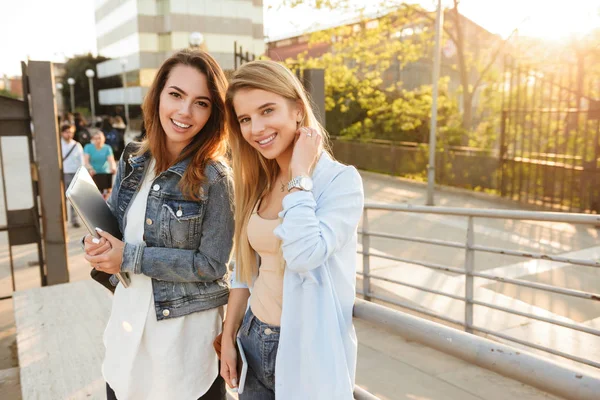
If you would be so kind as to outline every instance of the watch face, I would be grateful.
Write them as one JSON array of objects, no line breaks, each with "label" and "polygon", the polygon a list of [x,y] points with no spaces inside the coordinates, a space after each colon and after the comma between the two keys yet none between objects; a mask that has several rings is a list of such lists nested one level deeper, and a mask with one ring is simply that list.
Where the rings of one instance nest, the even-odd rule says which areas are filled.
[{"label": "watch face", "polygon": [[310,191],[313,189],[313,182],[311,178],[307,177],[302,177],[300,180],[300,186],[301,186],[303,190]]}]

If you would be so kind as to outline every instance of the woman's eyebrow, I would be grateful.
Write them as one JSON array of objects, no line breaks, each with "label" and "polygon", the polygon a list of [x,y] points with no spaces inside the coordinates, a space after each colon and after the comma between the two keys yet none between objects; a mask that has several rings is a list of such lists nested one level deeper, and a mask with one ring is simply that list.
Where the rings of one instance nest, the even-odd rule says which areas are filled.
[{"label": "woman's eyebrow", "polygon": [[270,102],[268,103],[266,103],[259,107],[258,106],[258,110],[264,109],[264,108],[276,105],[276,103]]},{"label": "woman's eyebrow", "polygon": [[[168,87],[176,90],[182,93],[182,94],[187,96],[187,93],[183,90],[180,88],[174,85]],[[197,96],[196,99],[202,99],[206,100],[210,102],[211,100],[209,97],[205,96]]]}]

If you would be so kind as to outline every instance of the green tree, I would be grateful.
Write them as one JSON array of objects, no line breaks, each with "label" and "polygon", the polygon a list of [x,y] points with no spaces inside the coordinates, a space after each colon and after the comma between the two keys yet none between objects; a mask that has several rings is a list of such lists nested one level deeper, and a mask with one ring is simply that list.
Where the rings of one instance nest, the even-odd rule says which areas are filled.
[{"label": "green tree", "polygon": [[[498,101],[487,99],[483,101],[482,96],[495,97],[490,88],[499,89],[497,65],[499,64],[499,58],[506,50],[506,45],[513,35],[504,40],[497,36],[488,34],[481,28],[460,16],[459,11],[459,0],[454,0],[451,9],[445,10],[443,42],[455,48],[457,53],[453,56],[454,67],[458,73],[462,106],[461,125],[463,129],[462,144],[467,145],[473,137],[472,132],[492,131],[498,126],[491,128],[494,124],[484,117],[490,113],[479,113],[481,107],[474,108],[474,100],[478,98],[487,104],[499,105]],[[421,58],[431,59],[433,47],[433,27],[435,20],[435,14],[417,5],[406,4],[402,1],[375,1],[368,5],[370,10],[379,10],[391,23],[383,23],[376,29],[370,29],[371,36],[379,38],[403,37],[403,29],[409,28],[413,32],[410,42],[420,42],[420,47],[407,52],[408,48],[402,48],[403,65],[407,62]],[[302,5],[308,5],[324,11],[336,10],[366,21],[367,17],[365,6],[353,0],[283,0],[282,7],[296,7]],[[357,58],[372,59],[379,65],[381,71],[387,67],[384,60],[390,60],[390,52],[379,53],[373,57],[373,52],[367,51]],[[359,35],[353,35],[351,39],[357,41],[364,39]],[[482,123],[489,128],[478,127]],[[366,49],[374,49],[367,44]],[[381,40],[381,42],[390,42],[390,40]]]},{"label": "green tree", "polygon": [[94,95],[96,111],[96,115],[107,114],[111,111],[110,106],[103,106],[99,104],[98,97],[98,91],[104,89],[119,87],[122,85],[121,78],[118,76],[108,78],[98,79],[96,65],[110,59],[102,56],[95,57],[91,54],[72,57],[65,63],[65,74],[62,82],[63,86],[62,93],[67,105],[70,104],[70,88],[67,82],[68,77],[75,79],[74,91],[75,105],[77,110],[83,108],[89,110],[91,107],[90,102],[89,81],[84,72],[88,69],[92,69],[97,74],[93,79]]},{"label": "green tree", "polygon": [[[359,17],[355,23],[316,32],[310,35],[309,46],[327,44],[330,50],[320,57],[310,58],[306,52],[287,63],[294,68],[322,68],[325,72],[325,89],[328,132],[349,138],[370,139],[374,138],[401,141],[427,142],[432,101],[430,84],[411,90],[405,89],[397,74],[404,65],[420,60],[430,46],[431,32],[418,29],[425,22],[424,18],[404,8],[396,8],[381,16],[369,19]],[[448,80],[443,78],[439,105],[439,116],[444,134],[455,135],[461,131],[457,104],[448,97]],[[407,26],[415,28],[408,35],[405,30]]]},{"label": "green tree", "polygon": [[16,99],[20,98],[15,94],[9,91],[3,89],[1,90],[0,91],[0,96],[8,97]]}]

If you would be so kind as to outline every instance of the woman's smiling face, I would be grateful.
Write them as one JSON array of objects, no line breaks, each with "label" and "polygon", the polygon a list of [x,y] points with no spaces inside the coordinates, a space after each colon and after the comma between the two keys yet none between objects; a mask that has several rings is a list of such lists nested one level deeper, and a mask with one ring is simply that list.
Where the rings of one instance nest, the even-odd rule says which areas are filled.
[{"label": "woman's smiling face", "polygon": [[272,92],[259,89],[241,89],[233,96],[233,104],[242,135],[247,142],[268,159],[276,159],[292,145],[296,136],[297,124],[301,118],[301,110],[297,103]]},{"label": "woman's smiling face", "polygon": [[193,67],[180,64],[172,69],[160,95],[159,114],[162,127],[166,135],[167,148],[172,148],[180,151],[187,146],[205,125],[211,115],[212,105],[210,92],[208,87],[206,75],[202,73]]}]

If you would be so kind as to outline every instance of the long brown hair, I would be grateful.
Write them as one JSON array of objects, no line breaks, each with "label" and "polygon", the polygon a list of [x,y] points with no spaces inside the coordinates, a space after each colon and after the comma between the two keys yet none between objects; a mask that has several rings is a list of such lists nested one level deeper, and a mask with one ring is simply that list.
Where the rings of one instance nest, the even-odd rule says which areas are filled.
[{"label": "long brown hair", "polygon": [[293,102],[300,102],[303,110],[303,119],[298,126],[307,126],[320,130],[326,152],[328,148],[328,134],[315,117],[309,98],[298,78],[286,67],[273,61],[261,60],[244,64],[232,74],[226,96],[227,124],[231,133],[230,140],[234,181],[235,203],[235,218],[234,251],[236,262],[237,279],[250,284],[257,272],[256,257],[249,243],[247,233],[248,222],[256,204],[272,187],[280,171],[277,161],[266,159],[243,138],[233,103],[234,96],[240,89],[259,89],[279,95]]},{"label": "long brown hair", "polygon": [[[207,163],[212,160],[224,160],[228,147],[228,131],[225,125],[225,106],[224,102],[227,85],[227,80],[222,70],[214,58],[204,51],[185,49],[177,52],[167,59],[161,66],[144,100],[142,107],[146,132],[146,137],[136,154],[140,155],[149,151],[156,161],[155,171],[157,175],[177,163],[189,157],[191,160],[180,182],[180,188],[187,198],[199,200],[200,187],[204,180],[204,173]],[[204,127],[194,137],[190,143],[173,162],[169,162],[167,156],[166,135],[160,121],[159,108],[160,96],[172,69],[179,65],[186,65],[196,69],[207,77],[207,83],[212,101],[212,108],[210,116]]]}]

